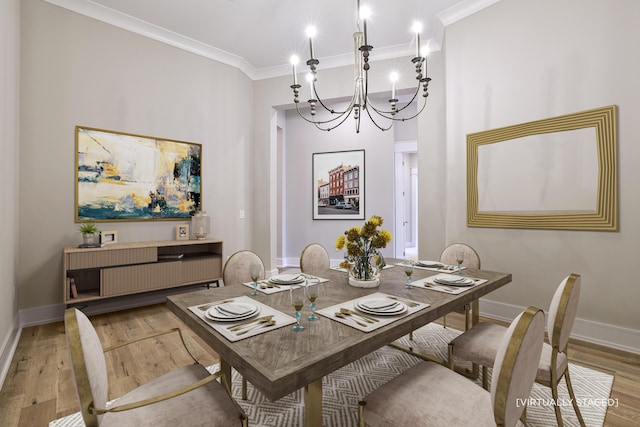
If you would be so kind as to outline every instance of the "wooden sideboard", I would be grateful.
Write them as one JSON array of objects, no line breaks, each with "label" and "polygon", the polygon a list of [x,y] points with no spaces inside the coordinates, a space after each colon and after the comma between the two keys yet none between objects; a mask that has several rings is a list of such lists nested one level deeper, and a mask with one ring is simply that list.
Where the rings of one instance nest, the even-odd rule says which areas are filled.
[{"label": "wooden sideboard", "polygon": [[212,283],[221,280],[223,263],[222,259],[223,242],[219,240],[207,239],[203,240],[178,240],[132,243],[121,243],[111,244],[98,248],[65,247],[63,251],[63,302],[69,305],[104,299],[119,296],[190,285]]}]

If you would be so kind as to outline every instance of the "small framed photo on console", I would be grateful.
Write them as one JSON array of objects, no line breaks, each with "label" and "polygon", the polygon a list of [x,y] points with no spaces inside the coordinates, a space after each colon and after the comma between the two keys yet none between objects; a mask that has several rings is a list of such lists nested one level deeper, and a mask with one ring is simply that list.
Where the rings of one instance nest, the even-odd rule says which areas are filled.
[{"label": "small framed photo on console", "polygon": [[100,243],[104,245],[107,244],[112,244],[117,243],[117,231],[102,231],[100,234]]},{"label": "small framed photo on console", "polygon": [[189,224],[180,224],[176,226],[176,240],[189,240]]}]

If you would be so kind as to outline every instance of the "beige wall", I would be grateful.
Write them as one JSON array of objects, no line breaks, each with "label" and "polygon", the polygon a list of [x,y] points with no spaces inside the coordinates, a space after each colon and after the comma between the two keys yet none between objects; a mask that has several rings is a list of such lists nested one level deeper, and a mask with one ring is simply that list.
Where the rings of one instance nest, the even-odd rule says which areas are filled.
[{"label": "beige wall", "polygon": [[18,193],[17,180],[19,167],[18,162],[19,132],[18,120],[19,102],[20,38],[20,0],[7,0],[0,3],[0,75],[0,154],[0,169],[2,173],[2,182],[0,186],[0,379],[3,379],[3,371],[9,366],[4,364],[9,362],[6,351],[12,338],[17,332],[18,315],[16,294],[17,278],[17,263]]},{"label": "beige wall", "polygon": [[[61,255],[63,246],[80,244],[74,221],[74,126],[80,125],[200,143],[203,147],[203,206],[212,218],[212,236],[224,239],[226,254],[248,246],[246,223],[238,214],[249,204],[247,167],[251,162],[251,137],[252,111],[245,103],[252,104],[252,82],[237,69],[186,52],[38,0],[24,0],[22,4],[22,47],[20,196],[19,303],[21,310],[61,303]],[[102,230],[116,230],[120,241],[140,241],[173,239],[176,221],[101,223]]]},{"label": "beige wall", "polygon": [[[639,87],[636,79],[640,61],[635,43],[639,35],[632,17],[638,16],[640,6],[633,0],[606,2],[595,0],[540,1],[505,0],[446,28],[446,50],[432,55],[429,105],[418,121],[420,211],[420,257],[434,259],[448,242],[467,241],[480,251],[484,268],[514,272],[514,283],[493,295],[489,309],[504,317],[531,303],[546,308],[557,283],[572,270],[583,275],[583,292],[579,314],[583,336],[590,336],[589,324],[602,336],[612,331],[639,350],[640,318],[634,304],[640,295],[634,283],[632,256],[639,229],[635,220],[640,204],[635,163],[640,126],[635,119]],[[17,280],[19,307],[26,310],[61,304],[61,247],[79,243],[74,220],[74,128],[75,124],[203,143],[204,208],[213,216],[213,236],[225,239],[225,253],[248,247],[259,252],[270,270],[276,267],[278,222],[277,110],[291,109],[290,77],[251,82],[239,71],[37,0],[23,0],[21,22],[20,167],[2,157],[10,175],[19,174],[19,192],[10,185],[2,188],[6,200],[17,200],[20,214]],[[466,194],[465,135],[471,132],[607,105],[619,104],[620,233],[531,230],[472,229],[466,227]],[[117,230],[121,241],[172,239],[175,222],[108,223],[107,228]],[[352,67],[321,71],[327,100],[344,97],[352,91]],[[19,102],[14,90],[18,77],[10,77],[19,64],[9,64],[2,84],[3,112]],[[11,292],[12,239],[5,243],[4,234],[0,248],[9,273],[3,267],[0,286]],[[3,209],[2,233],[6,232],[16,220],[16,211]],[[0,318],[0,336],[6,336],[16,311],[2,305],[14,314]],[[2,122],[2,132],[15,141],[19,131],[10,121]],[[14,12],[2,15],[3,36],[17,19]],[[373,82],[372,91],[386,90],[387,82]],[[12,159],[17,158],[17,143],[8,143]],[[396,61],[382,61],[379,68],[386,69]],[[376,196],[368,188],[368,204]],[[239,210],[245,210],[247,219],[239,219]]]},{"label": "beige wall", "polygon": [[[447,131],[447,193],[451,196],[446,199],[447,241],[467,241],[480,252],[483,268],[513,272],[514,283],[491,295],[490,299],[506,305],[523,306],[533,304],[546,309],[556,287],[563,277],[572,272],[582,274],[582,291],[578,317],[584,320],[578,333],[592,333],[598,329],[603,335],[609,326],[621,327],[611,333],[626,334],[628,342],[640,350],[640,316],[637,303],[640,299],[635,263],[640,225],[640,193],[637,188],[640,176],[637,160],[640,156],[640,124],[638,120],[640,92],[640,56],[637,46],[640,30],[635,21],[640,14],[640,3],[634,0],[568,0],[560,2],[552,0],[504,0],[446,28]],[[466,227],[465,184],[465,138],[468,133],[604,106],[618,104],[619,232],[483,229]],[[515,193],[527,188],[512,188]]]}]

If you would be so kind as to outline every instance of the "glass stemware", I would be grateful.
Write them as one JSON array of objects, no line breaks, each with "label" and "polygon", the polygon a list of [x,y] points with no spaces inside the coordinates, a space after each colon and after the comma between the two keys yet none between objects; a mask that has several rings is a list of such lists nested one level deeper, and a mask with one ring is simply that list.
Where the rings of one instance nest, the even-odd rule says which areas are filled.
[{"label": "glass stemware", "polygon": [[302,331],[306,328],[300,324],[301,316],[301,311],[303,307],[304,303],[305,295],[305,287],[299,286],[290,286],[290,301],[295,310],[296,325],[294,325],[292,329],[297,332]]},{"label": "glass stemware", "polygon": [[305,289],[307,298],[310,303],[311,315],[306,319],[310,321],[316,321],[320,318],[315,314],[316,304],[316,300],[318,296],[319,290],[319,279],[307,279]]},{"label": "glass stemware", "polygon": [[464,260],[464,256],[465,254],[463,250],[459,250],[455,252],[456,260],[456,261],[458,265],[458,273],[461,274],[462,274],[462,264]]},{"label": "glass stemware", "polygon": [[259,279],[262,272],[262,266],[258,263],[253,261],[250,265],[250,274],[253,285],[253,291],[250,295],[254,296],[258,296],[259,294],[257,290],[258,280]]},{"label": "glass stemware", "polygon": [[407,281],[406,288],[409,289],[413,289],[413,287],[411,284],[412,277],[411,277],[414,270],[414,262],[410,260],[405,260],[403,263],[404,271],[407,277]]}]

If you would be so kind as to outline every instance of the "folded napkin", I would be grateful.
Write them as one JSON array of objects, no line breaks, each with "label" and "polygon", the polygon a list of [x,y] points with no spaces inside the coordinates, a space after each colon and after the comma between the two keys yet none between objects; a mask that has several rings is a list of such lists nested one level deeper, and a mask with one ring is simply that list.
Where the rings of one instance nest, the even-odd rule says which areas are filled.
[{"label": "folded napkin", "polygon": [[364,301],[358,303],[363,307],[373,310],[378,310],[389,309],[398,305],[399,302],[384,298],[386,299],[370,299],[366,300],[366,304]]},{"label": "folded napkin", "polygon": [[441,274],[436,277],[436,280],[443,283],[458,283],[463,282],[468,280],[464,277],[457,276],[445,274]]},{"label": "folded napkin", "polygon": [[255,310],[246,305],[242,305],[231,303],[224,303],[216,306],[214,308],[226,314],[234,316],[241,316],[249,313]]},{"label": "folded napkin", "polygon": [[417,266],[429,268],[439,268],[445,266],[442,263],[434,261],[417,261],[416,264]]}]

